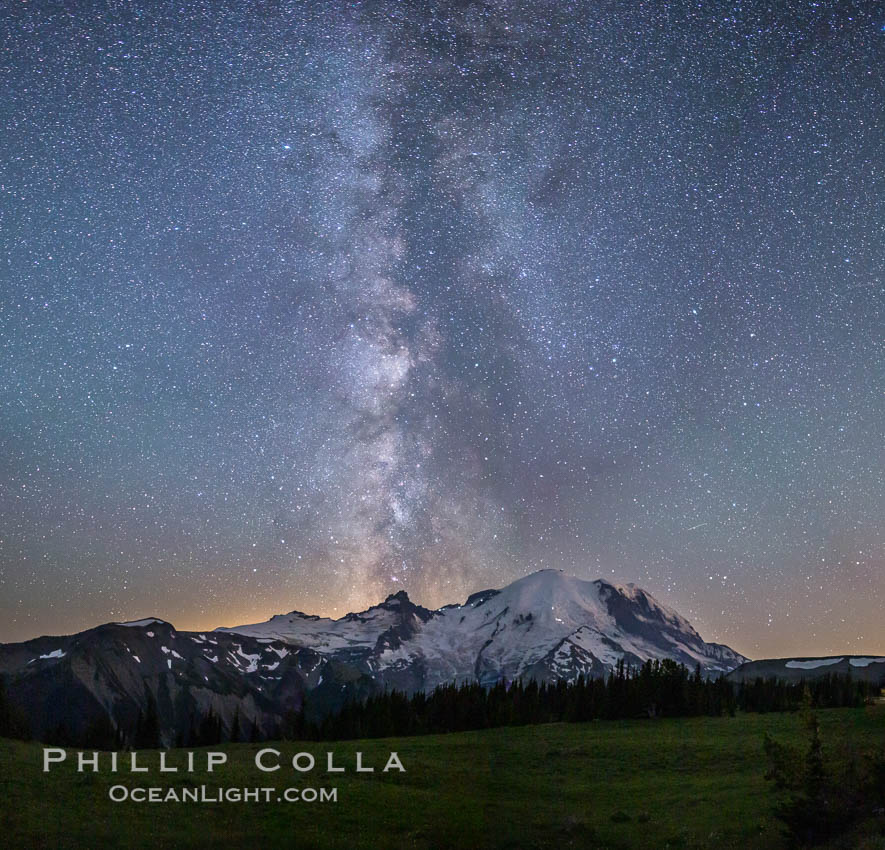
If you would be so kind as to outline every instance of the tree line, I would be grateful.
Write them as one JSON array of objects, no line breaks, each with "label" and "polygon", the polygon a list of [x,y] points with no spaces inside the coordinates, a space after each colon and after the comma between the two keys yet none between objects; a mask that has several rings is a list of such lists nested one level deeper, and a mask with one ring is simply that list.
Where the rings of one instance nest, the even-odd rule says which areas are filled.
[{"label": "tree line", "polygon": [[[351,699],[336,713],[323,713],[310,703],[309,693],[300,707],[286,712],[280,724],[261,736],[253,724],[242,724],[238,711],[229,724],[210,709],[204,716],[191,717],[189,727],[175,735],[176,746],[209,746],[224,742],[279,738],[298,740],[334,740],[456,732],[514,725],[637,718],[734,715],[736,711],[749,712],[794,711],[806,700],[820,708],[860,706],[878,689],[849,675],[831,674],[808,681],[790,682],[759,678],[750,682],[734,683],[722,676],[715,679],[703,677],[699,664],[693,671],[669,659],[647,661],[639,667],[629,667],[621,660],[607,677],[592,678],[580,676],[575,680],[550,683],[518,680],[485,687],[476,682],[442,685],[430,692],[386,690],[363,699]],[[137,749],[161,746],[161,731],[155,699],[146,688],[146,704],[138,708],[126,724],[104,717],[74,742],[62,727],[46,743]],[[10,707],[0,675],[0,737],[30,738],[27,717]]]},{"label": "tree line", "polygon": [[698,665],[693,672],[670,659],[646,661],[640,668],[630,668],[621,661],[606,678],[578,678],[572,682],[539,683],[535,680],[500,683],[488,688],[475,683],[441,685],[429,693],[419,692],[409,695],[396,689],[346,703],[340,712],[312,721],[309,703],[287,715],[282,736],[294,739],[334,740],[444,733],[516,725],[639,718],[734,715],[736,711],[753,712],[796,711],[806,698],[819,708],[862,706],[879,689],[848,675],[830,674],[814,680],[791,683],[776,679],[757,679],[751,682],[735,683],[722,676],[716,679],[704,678]]}]

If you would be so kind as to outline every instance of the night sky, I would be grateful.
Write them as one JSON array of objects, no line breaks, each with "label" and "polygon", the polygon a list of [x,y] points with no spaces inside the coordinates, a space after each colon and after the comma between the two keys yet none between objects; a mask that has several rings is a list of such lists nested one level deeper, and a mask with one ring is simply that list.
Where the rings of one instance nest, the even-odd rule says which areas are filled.
[{"label": "night sky", "polygon": [[706,639],[723,641],[749,656],[885,651],[885,4],[822,2],[210,2],[16,3],[3,7],[0,33],[0,641],[75,631],[107,621],[157,615],[190,629],[254,621],[294,609],[340,617],[401,589],[431,608],[551,566],[580,577],[634,581],[688,617]]}]

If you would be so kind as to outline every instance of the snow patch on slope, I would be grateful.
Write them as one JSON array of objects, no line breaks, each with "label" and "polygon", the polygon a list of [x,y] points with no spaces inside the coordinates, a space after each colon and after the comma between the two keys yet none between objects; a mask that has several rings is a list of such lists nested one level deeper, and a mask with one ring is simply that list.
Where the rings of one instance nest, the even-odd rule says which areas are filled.
[{"label": "snow patch on slope", "polygon": [[793,669],[814,669],[839,663],[844,660],[844,656],[839,658],[821,659],[816,659],[803,661],[793,660],[786,662],[785,667]]}]

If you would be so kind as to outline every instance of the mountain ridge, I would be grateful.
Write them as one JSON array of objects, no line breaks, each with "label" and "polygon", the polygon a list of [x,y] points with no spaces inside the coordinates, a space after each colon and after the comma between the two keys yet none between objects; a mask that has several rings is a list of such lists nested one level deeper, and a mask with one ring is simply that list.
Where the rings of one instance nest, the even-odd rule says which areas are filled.
[{"label": "mountain ridge", "polygon": [[[424,680],[412,684],[412,689],[475,677],[486,683],[523,676],[557,644],[583,628],[581,649],[600,662],[593,668],[601,673],[612,669],[619,658],[637,665],[649,658],[671,657],[692,667],[699,663],[708,674],[726,672],[748,659],[721,644],[707,644],[685,618],[633,583],[617,584],[601,579],[590,581],[569,576],[558,570],[540,570],[499,589],[487,589],[470,595],[465,602],[431,610],[412,602],[404,590],[388,596],[383,602],[342,618],[311,618],[308,624],[298,612],[276,615],[264,622],[220,628],[216,631],[276,639],[325,653],[366,653],[365,661],[376,675],[408,660],[425,662]],[[385,656],[383,649],[373,656],[371,651],[387,633],[396,640],[399,657]]]},{"label": "mountain ridge", "polygon": [[211,715],[228,730],[236,723],[258,738],[277,735],[291,713],[306,708],[316,717],[337,710],[347,702],[390,688],[412,693],[445,684],[477,681],[484,686],[521,679],[548,682],[606,675],[620,663],[637,667],[647,660],[669,658],[714,677],[728,672],[749,660],[725,645],[704,642],[689,621],[636,585],[578,579],[550,569],[530,574],[502,588],[474,592],[463,602],[432,610],[413,603],[404,590],[388,595],[385,601],[334,620],[292,610],[260,623],[185,633],[158,617],[104,624],[69,636],[44,636],[16,644],[0,644],[0,672],[11,704],[29,715],[34,736],[45,740],[84,741],[98,729],[133,736],[146,715],[154,715],[165,745],[195,738],[194,719]]}]

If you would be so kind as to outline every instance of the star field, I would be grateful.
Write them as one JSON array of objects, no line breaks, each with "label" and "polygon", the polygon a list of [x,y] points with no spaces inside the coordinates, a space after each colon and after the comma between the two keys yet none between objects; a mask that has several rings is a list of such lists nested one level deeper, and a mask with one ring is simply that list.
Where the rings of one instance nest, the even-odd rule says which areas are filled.
[{"label": "star field", "polygon": [[543,568],[634,581],[687,616],[703,635],[752,656],[885,651],[885,315],[885,5],[847,2],[740,3],[306,2],[186,3],[22,3],[8,10],[0,28],[0,641],[77,630],[112,619],[160,615],[182,628],[230,625],[293,609],[341,617],[404,587],[416,601],[434,607]]}]

